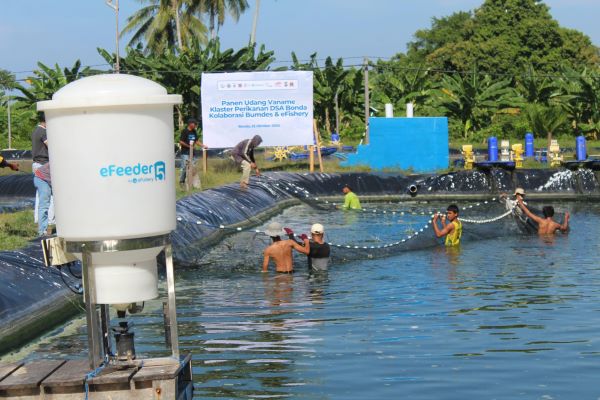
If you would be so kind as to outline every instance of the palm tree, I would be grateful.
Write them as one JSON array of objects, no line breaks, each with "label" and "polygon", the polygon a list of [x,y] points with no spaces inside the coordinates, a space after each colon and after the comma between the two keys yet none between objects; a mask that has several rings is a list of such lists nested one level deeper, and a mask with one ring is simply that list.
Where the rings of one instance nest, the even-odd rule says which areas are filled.
[{"label": "palm tree", "polygon": [[180,51],[191,44],[195,40],[200,43],[206,43],[206,28],[199,17],[197,10],[197,0],[137,0],[149,4],[139,10],[127,19],[127,24],[119,35],[123,36],[131,32],[135,32],[127,45],[134,46],[138,44],[145,44],[145,53],[163,53],[168,49],[176,48]]},{"label": "palm tree", "polygon": [[545,133],[547,136],[547,147],[549,150],[554,133],[562,127],[564,126],[567,120],[567,116],[561,107],[557,106],[545,106],[537,104],[531,104],[525,107],[525,110],[530,127],[534,132],[541,133]]},{"label": "palm tree", "polygon": [[232,18],[237,21],[241,15],[249,6],[247,0],[190,0],[194,4],[192,8],[208,14],[209,20],[209,31],[211,39],[215,39],[217,34],[219,27],[223,25],[225,20],[225,16],[228,11]]}]

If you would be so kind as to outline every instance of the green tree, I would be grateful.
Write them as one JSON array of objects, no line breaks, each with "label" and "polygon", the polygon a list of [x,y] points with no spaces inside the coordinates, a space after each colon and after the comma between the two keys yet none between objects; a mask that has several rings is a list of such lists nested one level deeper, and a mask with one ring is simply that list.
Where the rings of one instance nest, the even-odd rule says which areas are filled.
[{"label": "green tree", "polygon": [[29,86],[18,84],[14,87],[22,93],[16,98],[23,102],[26,106],[35,108],[35,103],[42,100],[50,100],[55,92],[67,84],[83,77],[98,73],[99,71],[94,70],[89,67],[82,68],[81,63],[78,59],[71,68],[66,68],[61,69],[57,63],[53,69],[38,61],[38,65],[39,69],[33,71],[33,75],[28,77],[25,81]]},{"label": "green tree", "polygon": [[412,68],[405,68],[394,62],[379,61],[374,69],[378,72],[374,76],[374,89],[372,99],[372,104],[375,108],[382,109],[386,103],[391,103],[396,110],[402,110],[407,103],[414,103],[414,107],[416,113],[425,106],[430,97],[430,92],[432,85],[432,78],[429,70],[422,65]]},{"label": "green tree", "polygon": [[471,133],[477,131],[491,122],[492,116],[499,111],[514,107],[520,103],[517,96],[508,79],[497,81],[493,81],[489,75],[482,75],[474,68],[472,72],[467,74],[454,74],[443,78],[434,93],[432,101],[435,105],[443,110],[449,118],[453,118],[460,121],[463,138],[468,138]]},{"label": "green tree", "polygon": [[239,17],[247,10],[249,6],[247,0],[193,0],[194,8],[195,9],[207,14],[209,19],[209,31],[211,40],[216,38],[218,29],[224,24],[226,14],[228,13],[232,17],[234,21],[238,21]]},{"label": "green tree", "polygon": [[554,134],[562,128],[564,127],[567,120],[567,116],[561,107],[557,106],[546,106],[538,104],[531,104],[525,107],[525,110],[530,126],[534,133],[541,133],[547,135],[547,148],[549,148]]},{"label": "green tree", "polygon": [[197,1],[191,0],[137,0],[148,5],[140,9],[127,19],[127,24],[119,35],[123,36],[128,33],[134,32],[128,44],[133,47],[139,44],[144,45],[145,53],[162,53],[176,49],[180,51],[194,43],[206,43],[206,28],[197,12]]},{"label": "green tree", "polygon": [[[122,72],[141,76],[159,83],[165,87],[169,93],[181,94],[183,98],[183,104],[176,107],[178,117],[177,122],[179,128],[183,127],[183,122],[186,116],[198,116],[201,83],[200,79],[202,72],[267,70],[274,60],[273,51],[266,51],[263,45],[257,50],[255,45],[249,45],[236,51],[232,49],[221,50],[220,40],[211,40],[203,49],[196,43],[176,54],[169,52],[162,54],[146,55],[141,48],[133,49],[128,47],[126,56],[121,59],[121,68]],[[114,55],[103,49],[98,49],[99,54],[110,64],[114,63]]]},{"label": "green tree", "polygon": [[497,76],[516,75],[530,64],[543,73],[558,72],[562,65],[597,67],[600,60],[598,48],[593,46],[589,38],[579,32],[563,28],[552,18],[548,8],[543,2],[535,0],[485,0],[481,6],[472,13],[457,13],[441,19],[434,19],[430,29],[417,31],[414,41],[410,43],[407,56],[412,63],[426,61],[433,69],[468,71],[475,63],[481,71]]}]

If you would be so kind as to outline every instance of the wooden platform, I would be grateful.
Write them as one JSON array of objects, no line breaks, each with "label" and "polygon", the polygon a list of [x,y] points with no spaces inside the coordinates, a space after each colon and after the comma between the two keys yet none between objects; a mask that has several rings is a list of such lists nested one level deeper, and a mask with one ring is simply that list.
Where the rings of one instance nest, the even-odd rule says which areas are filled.
[{"label": "wooden platform", "polygon": [[[192,398],[193,387],[192,380],[191,353],[179,361],[172,358],[157,358],[134,361],[130,366],[118,368],[109,364],[96,375],[87,379],[88,387],[88,399],[93,400],[114,399],[172,399],[183,400]],[[85,385],[89,367],[89,360],[38,360],[25,363],[21,362],[0,365],[0,398],[29,400],[38,399],[52,400],[57,399],[84,399],[86,391]]]}]

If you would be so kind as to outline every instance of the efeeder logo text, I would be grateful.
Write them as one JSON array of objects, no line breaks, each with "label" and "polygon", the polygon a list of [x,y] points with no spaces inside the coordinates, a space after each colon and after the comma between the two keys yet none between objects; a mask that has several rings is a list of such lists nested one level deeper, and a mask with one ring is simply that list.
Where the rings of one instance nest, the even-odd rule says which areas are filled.
[{"label": "efeeder logo text", "polygon": [[102,178],[110,178],[114,179],[120,177],[126,177],[129,183],[143,183],[159,181],[164,181],[166,178],[166,166],[164,161],[158,161],[153,164],[146,164],[138,163],[134,165],[122,166],[118,166],[113,164],[100,168],[99,173]]}]

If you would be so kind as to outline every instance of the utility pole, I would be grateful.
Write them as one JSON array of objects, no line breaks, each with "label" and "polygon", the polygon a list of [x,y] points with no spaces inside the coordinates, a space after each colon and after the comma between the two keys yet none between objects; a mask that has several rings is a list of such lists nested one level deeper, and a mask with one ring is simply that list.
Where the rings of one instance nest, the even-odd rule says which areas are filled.
[{"label": "utility pole", "polygon": [[11,117],[10,100],[10,95],[8,95],[7,100],[7,109],[8,113],[7,117],[8,131],[8,146],[7,150],[12,150],[12,141],[11,122]]},{"label": "utility pole", "polygon": [[115,11],[116,21],[116,62],[114,67],[115,73],[120,73],[120,65],[119,42],[119,0],[106,0],[106,4],[110,7]]},{"label": "utility pole", "polygon": [[340,117],[339,112],[339,101],[338,97],[339,91],[339,86],[336,90],[334,99],[335,103],[336,124],[336,132],[339,136],[340,131],[339,130]]},{"label": "utility pole", "polygon": [[364,86],[365,108],[365,139],[364,143],[369,145],[369,122],[370,110],[369,91],[368,68],[368,62],[369,62],[367,57],[365,57],[364,62]]},{"label": "utility pole", "polygon": [[256,7],[254,15],[252,28],[250,40],[250,45],[254,45],[256,40],[256,32],[258,16],[259,16],[260,0],[256,0]]}]

